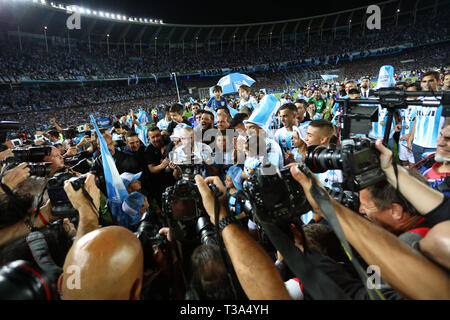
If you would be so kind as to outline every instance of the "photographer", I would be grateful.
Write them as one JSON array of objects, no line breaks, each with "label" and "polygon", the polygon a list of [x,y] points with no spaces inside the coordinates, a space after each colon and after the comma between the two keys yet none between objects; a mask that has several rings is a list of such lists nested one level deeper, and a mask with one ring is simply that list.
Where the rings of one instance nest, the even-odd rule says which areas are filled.
[{"label": "photographer", "polygon": [[51,162],[50,168],[51,170],[49,176],[50,177],[54,176],[56,173],[61,172],[65,170],[64,159],[60,152],[56,147],[52,147],[50,155],[45,156],[43,159],[46,162]]},{"label": "photographer", "polygon": [[[412,299],[450,299],[450,277],[442,270],[395,236],[387,231],[356,214],[336,201],[331,199],[337,217],[346,237],[349,242],[369,265],[376,265],[380,268],[383,279],[405,298]],[[425,195],[430,196],[434,191],[399,168],[399,185],[403,186],[400,191],[414,206],[417,200],[412,201],[408,198],[416,197],[419,190],[427,190]],[[312,181],[296,167],[291,167],[292,177],[301,184],[309,202],[315,212],[322,214],[320,208],[310,192]],[[381,166],[388,177],[388,182],[396,182],[394,173],[391,169],[391,160],[392,152],[381,145],[381,139],[377,143],[377,148],[382,152],[381,161]],[[427,203],[416,207],[421,214],[437,208],[442,204],[443,196],[434,195]],[[317,183],[323,188],[314,176]],[[417,290],[418,285],[422,290]],[[407,181],[411,182],[407,187]]]},{"label": "photographer", "polygon": [[359,213],[364,217],[396,235],[411,246],[416,247],[418,243],[427,233],[433,227],[433,223],[427,221],[426,217],[422,217],[410,203],[402,196],[386,181],[382,181],[360,191],[359,193],[360,204]]},{"label": "photographer", "polygon": [[[242,229],[235,223],[230,223],[222,227],[221,234],[226,248],[240,283],[248,299],[265,300],[291,300],[278,271],[270,258],[260,246]],[[210,177],[203,179],[200,175],[196,175],[195,180],[202,197],[203,204],[213,224],[219,223],[214,220],[214,197],[208,184],[215,184],[220,191],[225,195],[227,191],[218,177]],[[220,206],[219,221],[229,216],[227,205],[224,196],[220,200]]]},{"label": "photographer", "polygon": [[43,188],[44,188],[45,180],[41,178],[29,177],[29,168],[25,168],[25,164],[21,164],[3,174],[1,181],[2,189],[7,189],[6,193],[0,194],[0,223],[1,227],[0,232],[0,246],[12,240],[23,236],[27,234],[35,228],[41,228],[48,225],[53,222],[63,218],[55,216],[51,213],[51,208],[50,201],[46,201],[46,203],[40,207],[37,213],[32,209],[37,206],[38,199]]},{"label": "photographer", "polygon": [[[58,281],[58,287],[62,300],[139,300],[143,277],[143,253],[141,244],[132,232],[122,227],[116,226],[110,226],[92,231],[85,230],[77,234],[77,239],[72,246],[66,257],[62,273]],[[78,266],[79,287],[73,287],[73,266]]]}]

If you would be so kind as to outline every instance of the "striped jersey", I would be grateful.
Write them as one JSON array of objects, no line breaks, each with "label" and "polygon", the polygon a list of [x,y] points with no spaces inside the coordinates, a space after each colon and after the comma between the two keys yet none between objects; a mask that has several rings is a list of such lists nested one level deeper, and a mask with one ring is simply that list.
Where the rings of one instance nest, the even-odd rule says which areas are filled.
[{"label": "striped jersey", "polygon": [[162,119],[157,123],[157,127],[162,131],[164,130],[168,130],[168,128],[170,121],[168,121],[164,118]]},{"label": "striped jersey", "polygon": [[258,106],[258,102],[256,100],[252,95],[247,101],[242,98],[240,101],[239,110],[239,112],[241,112],[243,107],[247,107],[249,109],[253,112]]},{"label": "striped jersey", "polygon": [[[446,118],[442,116],[443,107],[442,105],[438,107],[417,106],[416,117],[416,126],[414,136],[413,144],[426,148],[436,148],[437,144],[437,140],[440,131]],[[433,97],[421,98],[421,100],[426,100],[431,101],[437,99]]]},{"label": "striped jersey", "polygon": [[[400,134],[400,138],[405,136],[407,134],[411,134],[412,129],[417,110],[417,106],[411,106],[411,105],[407,107],[409,108],[403,109],[401,110],[402,126],[401,132]],[[402,140],[400,139],[400,144],[407,146],[408,141],[406,140]]]},{"label": "striped jersey", "polygon": [[[384,138],[385,128],[386,130],[386,125],[388,117],[388,109],[386,108],[381,107],[381,105],[378,105],[378,122],[372,122],[372,127],[369,133],[369,137],[373,139]],[[389,139],[391,139],[393,136],[395,132],[394,128],[395,124],[395,119],[393,119],[390,131]]]},{"label": "striped jersey", "polygon": [[275,134],[274,139],[278,143],[282,150],[283,154],[284,154],[286,148],[290,151],[291,151],[293,147],[292,142],[292,138],[294,131],[295,130],[290,131],[285,127],[278,129]]}]

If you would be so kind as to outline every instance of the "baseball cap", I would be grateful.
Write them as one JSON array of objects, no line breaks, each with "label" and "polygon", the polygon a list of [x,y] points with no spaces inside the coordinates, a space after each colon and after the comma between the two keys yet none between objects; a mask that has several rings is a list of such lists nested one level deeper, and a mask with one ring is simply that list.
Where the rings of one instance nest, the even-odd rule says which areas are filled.
[{"label": "baseball cap", "polygon": [[243,170],[240,167],[236,166],[231,166],[226,173],[232,180],[235,186],[238,190],[241,190],[242,188],[243,179],[242,174]]},{"label": "baseball cap", "polygon": [[126,188],[130,183],[131,183],[137,180],[141,177],[142,173],[143,172],[136,173],[138,174],[134,174],[127,172],[125,172],[120,175],[120,178],[121,176],[123,182]]}]

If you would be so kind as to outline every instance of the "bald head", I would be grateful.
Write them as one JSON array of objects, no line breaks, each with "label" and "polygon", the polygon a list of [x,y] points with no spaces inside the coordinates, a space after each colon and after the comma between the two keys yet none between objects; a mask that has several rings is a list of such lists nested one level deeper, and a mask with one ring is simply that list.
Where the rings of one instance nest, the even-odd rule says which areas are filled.
[{"label": "bald head", "polygon": [[141,243],[132,232],[125,228],[117,226],[111,226],[95,230],[85,235],[74,243],[67,256],[63,267],[64,271],[57,283],[63,300],[119,300],[138,299],[140,294],[143,274],[143,253]]}]

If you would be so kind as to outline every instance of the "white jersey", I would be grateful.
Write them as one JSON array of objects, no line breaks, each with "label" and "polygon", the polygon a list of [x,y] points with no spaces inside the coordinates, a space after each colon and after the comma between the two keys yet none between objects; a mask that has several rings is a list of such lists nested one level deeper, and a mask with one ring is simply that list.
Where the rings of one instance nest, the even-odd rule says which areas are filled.
[{"label": "white jersey", "polygon": [[[442,116],[443,106],[436,107],[418,106],[416,114],[416,126],[414,136],[413,144],[426,148],[437,148],[437,140],[440,131],[445,121],[445,117]],[[437,99],[433,97],[421,98],[421,100],[425,100],[432,101]]]},{"label": "white jersey", "polygon": [[167,131],[170,121],[168,121],[164,118],[162,119],[157,123],[157,127],[162,131],[165,130]]},{"label": "white jersey", "polygon": [[281,148],[284,155],[285,149],[287,149],[291,151],[293,147],[292,142],[292,137],[295,131],[294,130],[290,131],[285,127],[279,129],[275,132],[274,139],[279,145]]},{"label": "white jersey", "polygon": [[[271,164],[275,167],[279,169],[283,169],[284,162],[283,155],[280,147],[277,142],[269,138],[265,138],[266,146],[267,158]],[[244,163],[244,171],[247,175],[251,175],[257,167],[264,163],[264,155],[257,155],[259,156],[247,157]]]},{"label": "white jersey", "polygon": [[252,95],[248,100],[244,100],[243,97],[240,101],[239,111],[242,111],[242,108],[247,107],[249,110],[253,112],[258,106],[258,102],[256,100]]},{"label": "white jersey", "polygon": [[[341,170],[328,170],[328,171],[321,173],[316,174],[319,180],[322,184],[324,186],[330,189],[339,190],[338,188],[333,188],[333,184],[336,183],[342,183],[343,181],[343,175]],[[309,211],[301,216],[301,219],[304,224],[308,224],[312,219],[314,217],[314,213],[313,211]]]},{"label": "white jersey", "polygon": [[[213,164],[213,158],[212,156],[213,152],[211,148],[207,145],[199,142],[195,142],[193,150],[190,152],[185,150],[184,146],[182,145],[177,146],[170,154],[170,158],[173,163],[178,165],[187,164],[202,164],[200,163]],[[192,163],[191,158],[191,152],[193,156],[194,163]]]}]

